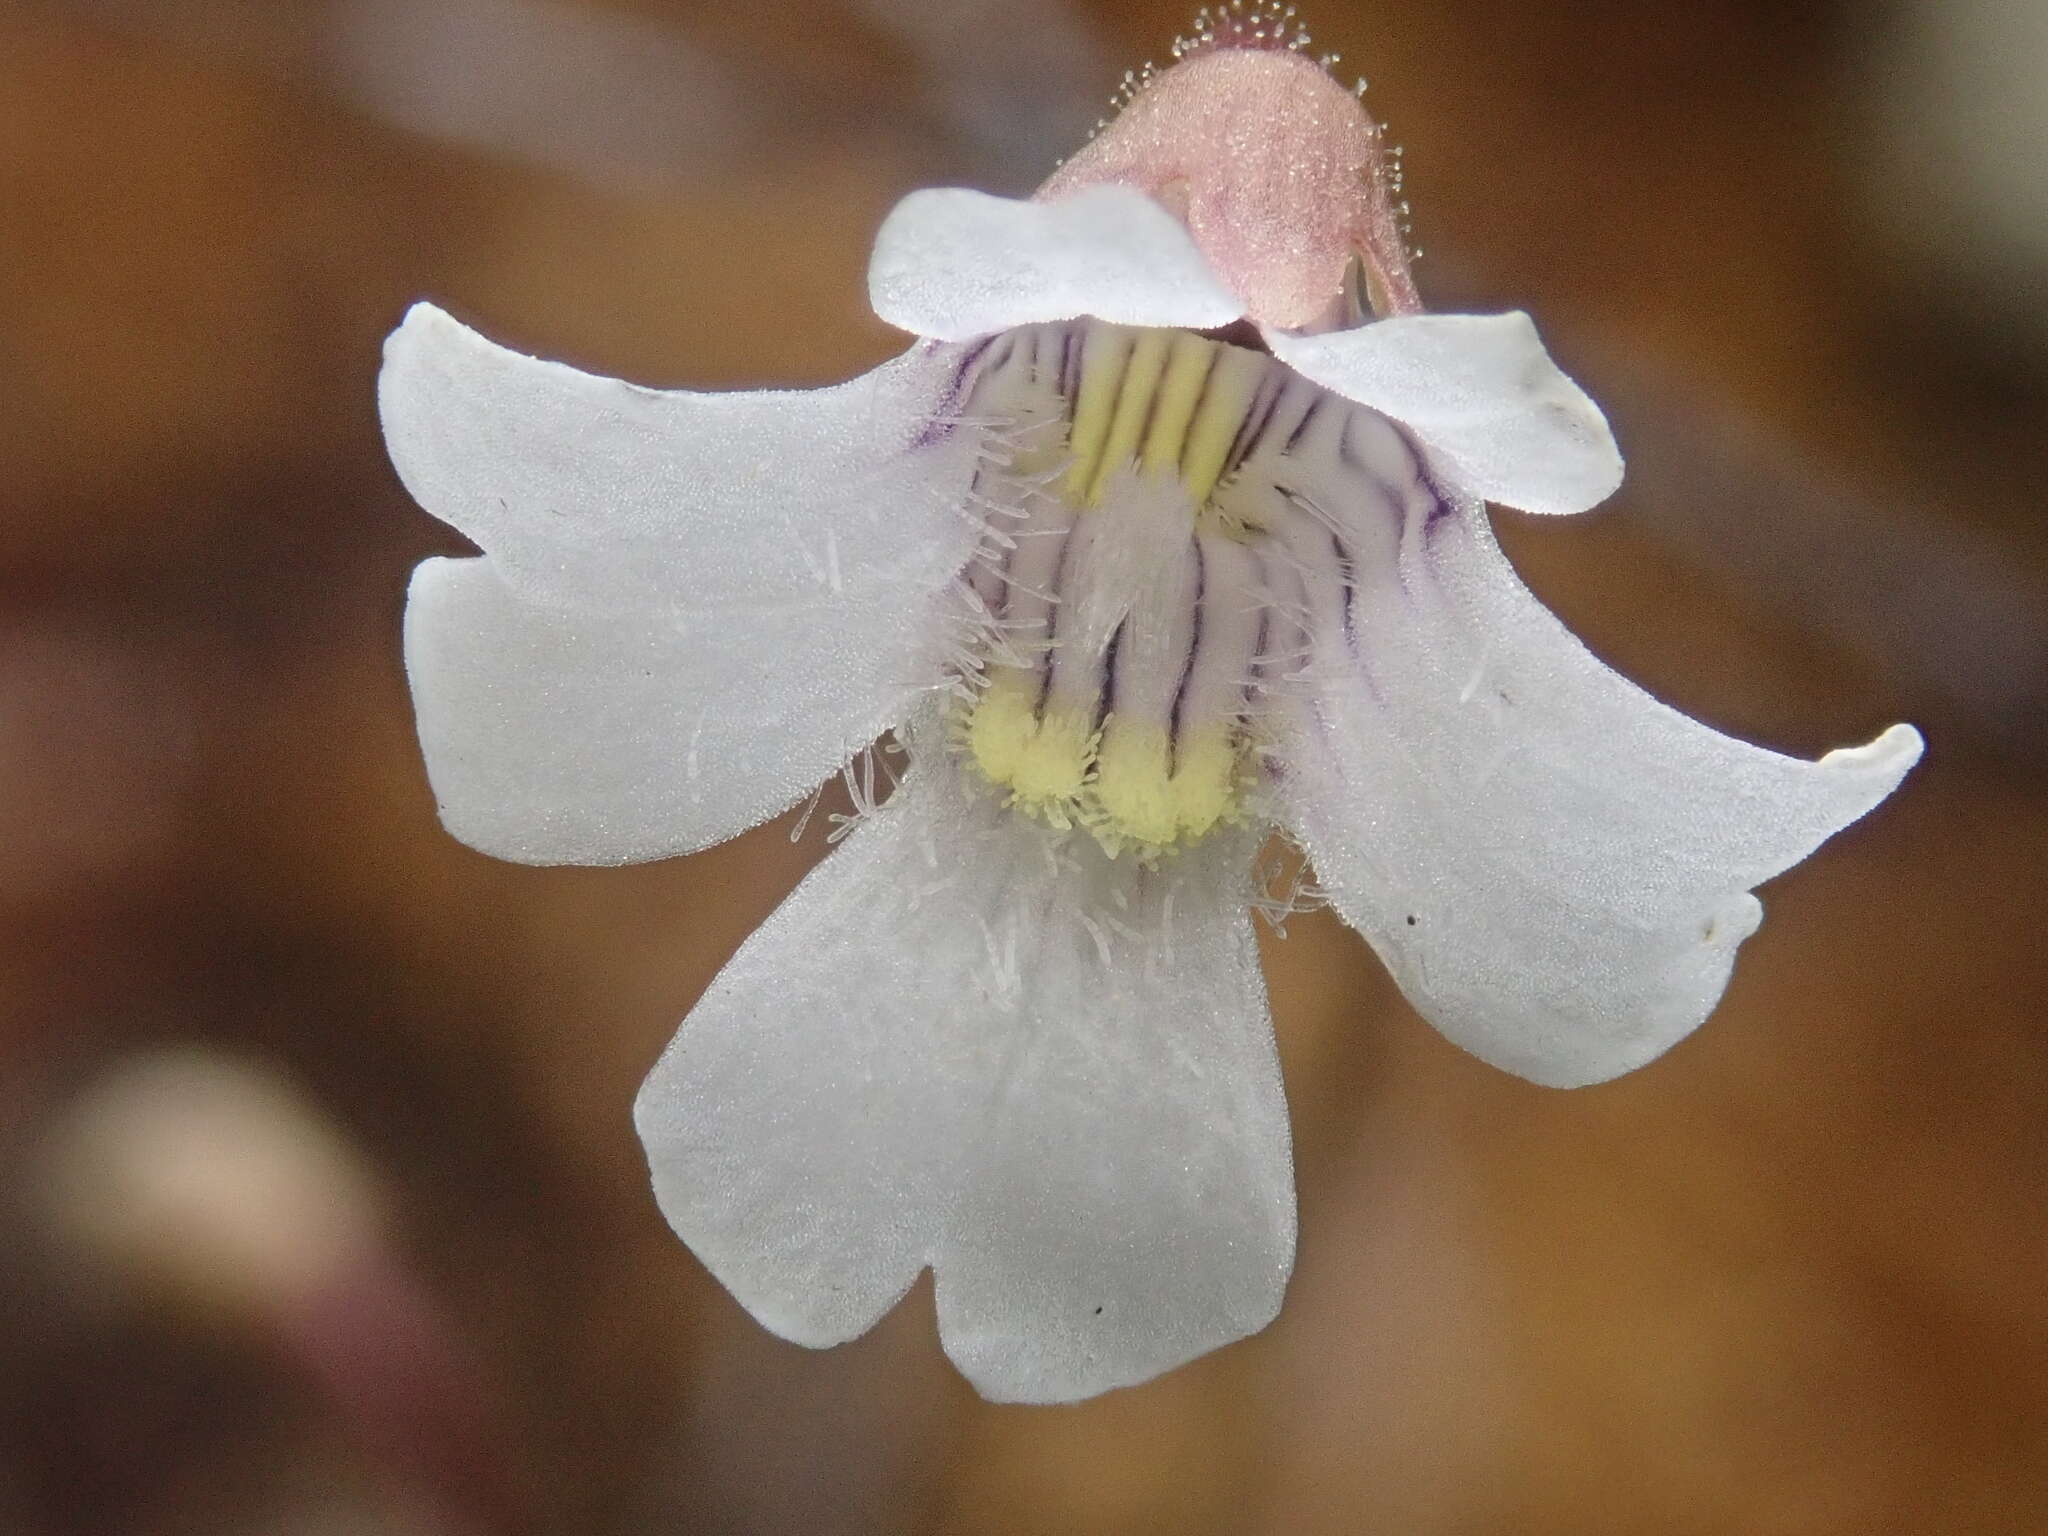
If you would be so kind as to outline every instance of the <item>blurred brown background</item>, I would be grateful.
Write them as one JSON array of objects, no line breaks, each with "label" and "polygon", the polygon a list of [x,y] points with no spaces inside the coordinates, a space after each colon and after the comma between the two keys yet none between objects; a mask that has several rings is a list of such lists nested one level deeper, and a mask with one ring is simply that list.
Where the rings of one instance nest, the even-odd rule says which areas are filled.
[{"label": "blurred brown background", "polygon": [[445,1532],[1760,1533],[1764,1536],[2048,1531],[2048,1033],[2043,1026],[2048,828],[2048,9],[2035,0],[1848,2],[1325,0],[1307,17],[1405,145],[1425,295],[1436,308],[1525,306],[1617,422],[1633,475],[1608,512],[1503,531],[1530,580],[1610,661],[1716,725],[1808,754],[1914,719],[1932,748],[1896,802],[1766,892],[1770,913],[1716,1018],[1666,1059],[1616,1085],[1556,1095],[1468,1061],[1410,1016],[1363,947],[1329,919],[1299,920],[1269,959],[1298,1135],[1302,1261],[1272,1330],[1154,1384],[1068,1411],[980,1405],[939,1358],[923,1293],[864,1342],[815,1356],[761,1334],[670,1237],[652,1206],[626,1111],[639,1077],[714,969],[822,849],[775,826],[693,859],[624,871],[537,871],[489,862],[439,833],[415,754],[395,635],[408,566],[460,542],[407,503],[383,460],[372,407],[379,340],[425,294],[510,342],[652,383],[819,383],[872,364],[896,345],[862,303],[867,240],[895,196],[938,180],[1023,192],[1086,132],[1125,67],[1158,56],[1189,17],[1166,0],[811,0],[773,9],[667,0],[0,0],[0,1531],[31,1536]]}]

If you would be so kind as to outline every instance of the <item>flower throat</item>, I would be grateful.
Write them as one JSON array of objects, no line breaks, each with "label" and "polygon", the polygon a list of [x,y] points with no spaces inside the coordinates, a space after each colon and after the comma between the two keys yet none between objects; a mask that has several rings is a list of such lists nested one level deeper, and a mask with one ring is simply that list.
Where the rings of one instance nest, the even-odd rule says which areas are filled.
[{"label": "flower throat", "polygon": [[998,338],[977,362],[968,414],[996,424],[1010,456],[985,472],[978,490],[992,529],[970,578],[992,630],[979,691],[962,713],[957,739],[975,768],[1017,810],[1057,828],[1085,828],[1108,853],[1152,857],[1190,845],[1237,817],[1252,771],[1251,697],[1270,642],[1272,485],[1242,486],[1247,465],[1280,427],[1295,435],[1325,396],[1266,355],[1190,332],[1083,321],[1019,329]]}]

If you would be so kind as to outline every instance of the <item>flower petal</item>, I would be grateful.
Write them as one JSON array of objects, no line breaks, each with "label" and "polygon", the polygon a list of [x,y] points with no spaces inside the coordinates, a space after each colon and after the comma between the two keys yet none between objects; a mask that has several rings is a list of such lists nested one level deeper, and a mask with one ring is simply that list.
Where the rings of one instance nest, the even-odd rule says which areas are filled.
[{"label": "flower petal", "polygon": [[459,840],[498,857],[536,864],[609,864],[670,856],[717,843],[785,809],[909,711],[917,692],[938,678],[934,625],[915,604],[841,600],[692,614],[632,607],[566,608],[535,603],[507,586],[490,558],[424,561],[414,576],[406,616],[405,648],[423,752],[444,822]]},{"label": "flower petal", "polygon": [[643,1087],[636,1112],[662,1207],[676,1230],[761,1324],[801,1344],[827,1346],[862,1333],[932,1266],[945,1349],[984,1395],[997,1400],[1062,1402],[1137,1382],[1263,1326],[1276,1312],[1291,1264],[1294,1226],[1288,1125],[1254,942],[1243,909],[1249,840],[1233,837],[1147,873],[1110,865],[1081,837],[1050,857],[1046,833],[966,786],[945,756],[926,764],[742,948],[695,1008]]},{"label": "flower petal", "polygon": [[1285,816],[1310,855],[1333,907],[1375,946],[1417,1009],[1453,1041],[1499,1067],[1553,1087],[1598,1082],[1650,1061],[1695,1027],[1720,999],[1737,947],[1762,918],[1751,888],[1795,863],[1888,795],[1921,753],[1918,733],[1896,725],[1867,746],[1832,752],[1815,763],[1775,754],[1721,735],[1656,701],[1602,665],[1523,587],[1496,546],[1481,507],[1469,503],[1358,521],[1348,530],[1357,582],[1348,625],[1321,625],[1313,674],[1291,707],[1278,770]]},{"label": "flower petal", "polygon": [[1009,200],[966,189],[927,189],[912,193],[896,205],[879,230],[869,272],[870,301],[878,317],[906,331],[946,341],[961,341],[1024,325],[1091,315],[1117,324],[1205,329],[1227,324],[1244,314],[1244,304],[1214,276],[1185,227],[1156,202],[1131,188],[1101,184],[1050,202]]},{"label": "flower petal", "polygon": [[965,544],[951,538],[974,466],[972,435],[933,430],[955,402],[963,360],[953,349],[919,348],[843,385],[811,391],[699,393],[655,391],[524,356],[498,346],[431,306],[421,303],[387,341],[379,399],[390,456],[415,499],[489,552],[508,584],[556,602],[706,605],[868,592],[901,581],[919,582]]},{"label": "flower petal", "polygon": [[1486,500],[1539,513],[1573,513],[1600,503],[1620,485],[1624,466],[1605,418],[1596,404],[1551,361],[1526,313],[1497,315],[1428,314],[1401,316],[1341,331],[1299,336],[1269,328],[1264,334],[1275,356],[1318,384],[1402,422],[1425,444],[1435,472],[1453,487]]}]

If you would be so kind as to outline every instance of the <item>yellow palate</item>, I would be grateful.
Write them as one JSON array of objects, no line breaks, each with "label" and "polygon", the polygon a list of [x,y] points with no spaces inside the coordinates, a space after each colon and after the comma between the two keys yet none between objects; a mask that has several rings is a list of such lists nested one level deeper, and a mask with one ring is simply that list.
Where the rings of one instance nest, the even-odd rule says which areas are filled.
[{"label": "yellow palate", "polygon": [[[1187,846],[1236,816],[1243,785],[1246,745],[1240,720],[1189,723],[1178,729],[1101,712],[1045,707],[1046,672],[1037,666],[990,666],[986,684],[966,713],[963,743],[982,776],[1007,794],[1010,806],[1060,828],[1083,826],[1112,854],[1128,849],[1148,857]],[[1187,332],[1083,322],[1078,373],[1065,400],[1064,436],[1033,455],[1033,466],[1065,463],[1052,488],[1080,517],[1117,515],[1103,496],[1120,470],[1179,480],[1197,517],[1215,529],[1227,521],[1210,503],[1262,385],[1275,365],[1259,354]]]}]

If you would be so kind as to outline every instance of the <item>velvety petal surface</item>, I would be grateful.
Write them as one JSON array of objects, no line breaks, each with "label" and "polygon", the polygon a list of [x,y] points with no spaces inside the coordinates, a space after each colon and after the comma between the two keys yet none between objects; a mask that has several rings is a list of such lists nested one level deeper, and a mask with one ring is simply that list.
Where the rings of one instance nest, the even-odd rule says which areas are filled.
[{"label": "velvety petal surface", "polygon": [[494,856],[537,864],[630,862],[681,853],[714,844],[787,808],[910,710],[919,693],[938,682],[938,631],[933,597],[857,602],[845,597],[692,612],[627,605],[566,607],[537,601],[505,584],[493,559],[424,561],[414,576],[405,617],[405,651],[423,754],[445,825],[460,840]]},{"label": "velvety petal surface", "polygon": [[1654,700],[1600,663],[1524,588],[1498,549],[1481,507],[1409,497],[1405,514],[1387,499],[1356,498],[1341,521],[1356,590],[1316,619],[1312,668],[1283,694],[1276,775],[1282,814],[1308,851],[1332,906],[1373,944],[1418,1010],[1455,1042],[1491,1063],[1541,1083],[1564,1087],[1608,1079],[1651,1060],[1695,1027],[1720,999],[1737,947],[1762,918],[1752,891],[1888,796],[1920,754],[1918,733],[1897,725],[1866,746],[1829,753],[1816,763],[1776,754],[1724,736]]},{"label": "velvety petal surface", "polygon": [[896,205],[879,230],[869,273],[870,301],[878,317],[908,332],[947,341],[961,341],[1028,324],[1092,315],[1119,324],[1203,329],[1224,325],[1244,314],[1244,305],[1211,271],[1185,227],[1156,202],[1131,188],[1102,184],[1047,202],[1011,200],[966,189],[927,189],[912,193]]},{"label": "velvety petal surface", "polygon": [[842,385],[817,390],[707,393],[653,390],[525,356],[491,342],[430,305],[420,304],[387,341],[379,402],[391,459],[415,499],[480,545],[508,584],[552,602],[705,606],[866,594],[934,579],[934,567],[956,568],[970,538],[961,512],[976,450],[971,435],[933,430],[953,409],[965,359],[954,349],[924,346]]},{"label": "velvety petal surface", "polygon": [[1050,850],[1045,832],[963,785],[956,764],[939,753],[807,880],[721,972],[648,1078],[636,1109],[660,1204],[677,1231],[760,1323],[812,1347],[863,1333],[931,1266],[944,1348],[984,1395],[997,1400],[1063,1402],[1143,1380],[1263,1326],[1276,1313],[1292,1261],[1294,1226],[1288,1125],[1255,947],[1246,914],[1248,839],[1237,836],[1147,873],[1110,869],[1094,847]]},{"label": "velvety petal surface", "polygon": [[1528,315],[1514,312],[1500,315],[1418,314],[1387,319],[1347,330],[1304,336],[1270,329],[1264,333],[1274,355],[1314,382],[1399,421],[1427,447],[1433,470],[1447,485],[1490,501],[1538,513],[1574,513],[1598,504],[1620,486],[1622,460],[1602,411],[1549,357]]}]

